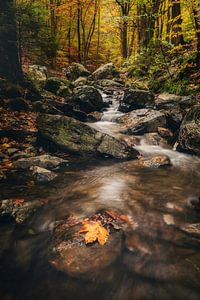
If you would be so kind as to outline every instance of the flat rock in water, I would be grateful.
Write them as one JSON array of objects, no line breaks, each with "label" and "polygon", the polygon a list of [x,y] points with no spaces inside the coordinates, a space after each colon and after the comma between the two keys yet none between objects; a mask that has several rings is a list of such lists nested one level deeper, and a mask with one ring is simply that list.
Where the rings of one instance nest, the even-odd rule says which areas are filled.
[{"label": "flat rock in water", "polygon": [[23,158],[18,160],[13,163],[13,167],[19,169],[28,169],[31,167],[36,166],[42,168],[51,169],[49,170],[55,169],[63,165],[65,165],[69,162],[65,160],[60,158],[49,155],[42,155],[40,156],[33,157],[27,158]]},{"label": "flat rock in water", "polygon": [[162,156],[156,156],[152,158],[146,159],[141,159],[140,161],[140,165],[144,166],[145,167],[156,168],[167,167],[172,166],[172,164],[169,157],[164,155],[160,155]]},{"label": "flat rock in water", "polygon": [[145,133],[153,132],[157,132],[159,126],[160,127],[166,127],[166,119],[165,114],[159,111],[154,110],[150,109],[139,109],[126,114],[121,117],[117,119],[118,122],[124,124],[126,129],[125,128],[124,133],[132,135],[141,135]]}]

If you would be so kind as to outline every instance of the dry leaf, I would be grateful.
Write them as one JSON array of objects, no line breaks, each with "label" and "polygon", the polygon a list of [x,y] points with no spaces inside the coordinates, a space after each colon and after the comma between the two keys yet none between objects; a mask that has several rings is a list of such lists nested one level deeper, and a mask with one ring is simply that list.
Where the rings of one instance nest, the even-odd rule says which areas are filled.
[{"label": "dry leaf", "polygon": [[87,244],[92,243],[96,241],[98,241],[100,245],[104,245],[107,241],[109,234],[108,230],[102,226],[100,222],[90,221],[87,220],[83,222],[83,225],[79,232],[80,234],[85,233],[85,243]]}]

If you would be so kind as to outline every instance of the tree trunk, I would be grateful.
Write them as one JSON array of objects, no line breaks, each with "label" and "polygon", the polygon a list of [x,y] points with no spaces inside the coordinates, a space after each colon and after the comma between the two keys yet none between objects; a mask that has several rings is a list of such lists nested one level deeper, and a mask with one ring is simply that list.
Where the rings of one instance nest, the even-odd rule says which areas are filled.
[{"label": "tree trunk", "polygon": [[176,46],[184,43],[184,40],[182,30],[182,20],[181,11],[180,0],[172,0],[172,43]]},{"label": "tree trunk", "polygon": [[195,28],[197,41],[197,50],[196,61],[197,67],[199,67],[200,69],[200,0],[198,0],[198,5],[197,7],[193,7],[193,11],[195,24]]},{"label": "tree trunk", "polygon": [[78,61],[81,62],[81,34],[80,30],[81,18],[81,5],[80,0],[78,0],[77,5],[77,27],[78,43]]},{"label": "tree trunk", "polygon": [[126,19],[125,21],[125,17],[124,15],[122,22],[121,34],[121,38],[122,48],[121,46],[122,52],[122,56],[125,60],[127,58],[128,54],[128,25]]},{"label": "tree trunk", "polygon": [[1,40],[0,47],[0,76],[14,82],[19,82],[23,80],[23,75],[21,67],[19,60],[19,54],[18,52],[17,37],[16,20],[14,2],[13,0],[1,0],[0,3],[0,42]]}]

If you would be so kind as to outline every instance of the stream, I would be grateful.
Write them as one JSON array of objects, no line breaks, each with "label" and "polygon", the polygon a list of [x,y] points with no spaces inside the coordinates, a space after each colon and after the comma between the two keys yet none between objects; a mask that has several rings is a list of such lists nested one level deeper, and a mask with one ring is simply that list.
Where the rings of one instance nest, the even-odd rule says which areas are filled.
[{"label": "stream", "polygon": [[[77,158],[70,162],[69,167],[61,171],[57,179],[52,184],[35,186],[13,185],[1,185],[1,199],[13,198],[18,199],[28,199],[34,201],[38,199],[47,200],[47,204],[42,209],[38,211],[26,226],[17,226],[10,224],[1,225],[0,248],[5,247],[5,251],[0,250],[0,300],[7,300],[87,300],[149,300],[161,299],[200,300],[200,240],[199,236],[189,234],[181,230],[184,226],[200,222],[200,214],[193,210],[189,204],[190,200],[200,196],[200,159],[159,146],[150,145],[142,137],[140,143],[136,148],[146,157],[150,157],[156,154],[164,154],[169,156],[173,164],[172,168],[154,169],[141,167],[137,160],[119,161],[112,159]],[[80,218],[85,218],[97,212],[105,209],[118,210],[132,217],[134,224],[124,236],[126,247],[122,247],[120,256],[105,270],[91,279],[80,277],[72,277],[53,268],[48,262],[47,250],[52,234],[52,229],[54,222],[72,214]],[[112,96],[103,95],[106,101],[112,100],[111,106],[103,113],[102,120],[91,125],[95,128],[111,135],[119,135],[120,127],[114,120],[123,114],[117,111],[121,91],[116,91]]]}]

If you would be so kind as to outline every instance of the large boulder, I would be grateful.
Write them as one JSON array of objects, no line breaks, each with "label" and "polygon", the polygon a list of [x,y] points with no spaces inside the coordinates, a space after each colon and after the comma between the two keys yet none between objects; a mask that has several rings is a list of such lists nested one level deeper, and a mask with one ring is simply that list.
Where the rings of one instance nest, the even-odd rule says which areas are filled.
[{"label": "large boulder", "polygon": [[138,109],[140,110],[135,110],[120,117],[117,120],[119,123],[124,124],[125,130],[124,128],[124,133],[132,135],[141,135],[145,133],[153,132],[157,132],[159,127],[166,127],[166,119],[165,114],[159,111],[154,110],[150,109]]},{"label": "large boulder", "polygon": [[196,105],[187,113],[183,121],[180,129],[179,138],[178,137],[179,144],[182,149],[200,156],[200,105]]},{"label": "large boulder", "polygon": [[58,77],[49,77],[46,82],[45,85],[44,89],[55,94],[57,94],[62,86],[69,87],[70,85],[70,83],[66,80],[62,78]]},{"label": "large boulder", "polygon": [[151,92],[144,90],[130,89],[126,89],[123,99],[120,105],[119,110],[126,113],[136,109],[149,108],[154,108],[155,104],[155,99],[154,94],[151,93]]},{"label": "large boulder", "polygon": [[91,74],[82,64],[76,63],[72,63],[66,70],[65,74],[66,74],[67,79],[71,80],[69,81],[74,81],[80,77],[87,77]]},{"label": "large boulder", "polygon": [[104,79],[111,79],[119,75],[119,73],[117,69],[116,68],[113,63],[110,63],[103,65],[97,69],[97,70],[93,72],[92,76],[97,80]]},{"label": "large boulder", "polygon": [[156,107],[159,109],[166,109],[164,110],[171,109],[187,109],[191,107],[195,104],[196,101],[194,97],[192,96],[183,96],[172,94],[167,93],[163,93],[159,95],[158,95],[155,101]]},{"label": "large boulder", "polygon": [[86,124],[72,118],[64,116],[44,115],[40,115],[38,119],[38,129],[42,139],[44,137],[44,142],[51,141],[55,145],[62,149],[72,153],[89,154],[100,154],[108,156],[115,157],[119,159],[127,159],[134,158],[139,154],[136,150],[130,147],[126,143],[108,135],[98,131]]},{"label": "large boulder", "polygon": [[72,98],[72,104],[74,107],[76,109],[89,113],[96,111],[101,111],[105,106],[101,95],[99,91],[95,88],[91,86],[82,86],[84,87],[77,88],[74,90],[74,94]]}]

